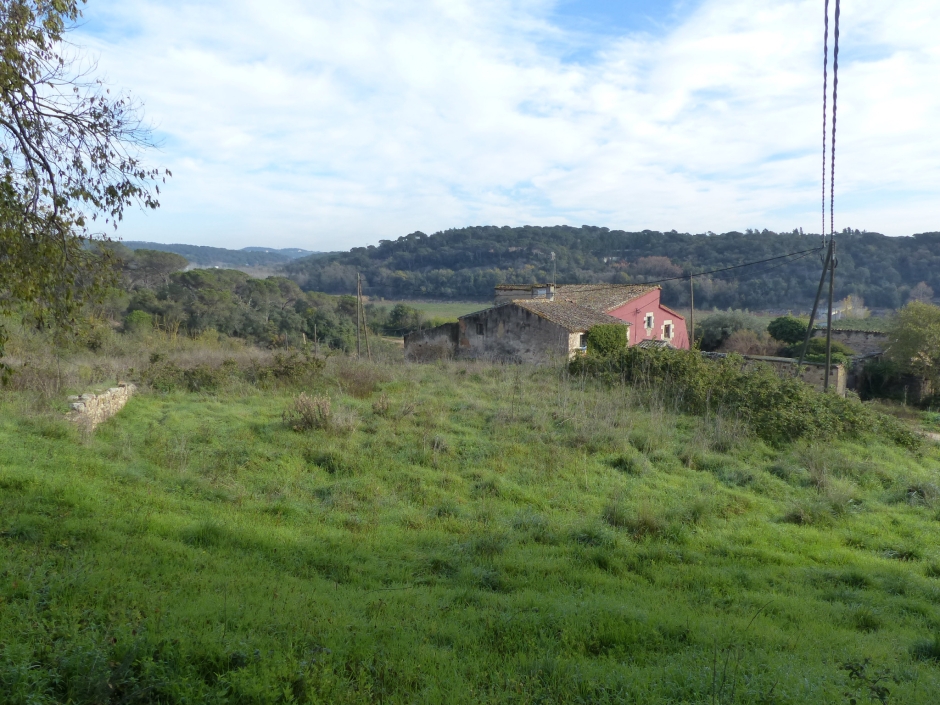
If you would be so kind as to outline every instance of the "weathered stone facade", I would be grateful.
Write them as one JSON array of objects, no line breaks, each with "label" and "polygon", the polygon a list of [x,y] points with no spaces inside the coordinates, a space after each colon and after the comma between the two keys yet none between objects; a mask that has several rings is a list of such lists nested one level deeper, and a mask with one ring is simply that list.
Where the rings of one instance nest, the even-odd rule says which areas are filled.
[{"label": "weathered stone facade", "polygon": [[459,332],[456,357],[517,363],[526,362],[530,363],[565,362],[569,359],[573,341],[576,350],[580,341],[579,335],[520,306],[507,304],[462,317],[459,321]]},{"label": "weathered stone facade", "polygon": [[[883,332],[856,330],[832,330],[832,340],[844,344],[853,350],[857,355],[866,356],[884,352],[888,346],[889,340],[888,334]],[[816,328],[812,337],[826,337],[826,328]]]},{"label": "weathered stone facade", "polygon": [[100,394],[84,394],[79,397],[75,396],[69,398],[71,408],[69,414],[70,419],[91,429],[116,414],[136,391],[136,385],[121,383],[117,387],[111,388]]},{"label": "weathered stone facade", "polygon": [[423,362],[440,359],[450,359],[456,355],[459,335],[459,324],[455,322],[441,325],[430,329],[415,331],[404,335],[404,344],[405,358],[410,361]]}]

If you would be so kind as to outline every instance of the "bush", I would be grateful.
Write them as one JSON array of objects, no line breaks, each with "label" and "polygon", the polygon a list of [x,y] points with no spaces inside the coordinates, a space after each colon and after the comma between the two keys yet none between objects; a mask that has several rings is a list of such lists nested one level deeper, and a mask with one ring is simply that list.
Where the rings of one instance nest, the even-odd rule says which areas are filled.
[{"label": "bush", "polygon": [[127,314],[124,320],[123,327],[125,332],[141,332],[153,329],[153,317],[147,312],[139,310],[134,310]]},{"label": "bush", "polygon": [[219,366],[204,364],[189,368],[183,368],[173,361],[169,361],[159,354],[151,355],[151,365],[141,373],[141,381],[156,391],[167,392],[182,390],[193,392],[210,392],[215,391],[237,378],[239,371],[237,363],[231,359],[223,361]]},{"label": "bush", "polygon": [[333,417],[331,401],[328,396],[317,396],[311,397],[302,392],[299,396],[295,398],[291,405],[283,414],[284,422],[296,431],[322,430],[330,427]]},{"label": "bush", "polygon": [[795,345],[804,342],[808,327],[807,323],[793,316],[787,315],[775,319],[767,326],[767,330],[772,337],[777,340],[790,345]]},{"label": "bush", "polygon": [[734,354],[714,361],[692,351],[631,347],[605,359],[590,355],[577,358],[570,363],[569,370],[574,374],[593,376],[610,382],[630,384],[661,400],[668,400],[677,411],[701,415],[720,413],[744,419],[758,437],[778,447],[801,438],[857,437],[869,432],[881,433],[900,445],[910,448],[920,447],[921,439],[895,418],[878,413],[858,400],[820,393],[800,380],[780,377],[767,365],[745,370],[743,359]]},{"label": "bush", "polygon": [[627,326],[618,324],[601,324],[591,327],[587,335],[587,345],[589,353],[602,356],[614,354],[627,347]]},{"label": "bush", "polygon": [[318,376],[325,366],[324,360],[315,356],[306,349],[302,351],[294,350],[285,353],[279,352],[275,353],[271,362],[267,365],[255,365],[254,374],[256,381],[276,381],[282,383],[296,385],[309,383]]},{"label": "bush", "polygon": [[721,352],[732,352],[744,355],[776,355],[780,347],[779,342],[765,333],[761,334],[748,329],[742,329],[731,334],[720,347]]},{"label": "bush", "polygon": [[911,301],[899,312],[890,330],[891,343],[886,356],[898,365],[902,371],[923,377],[935,384],[940,384],[940,307],[918,301]]},{"label": "bush", "polygon": [[[823,336],[812,338],[809,342],[807,349],[805,360],[812,362],[826,362],[826,338]],[[847,364],[850,358],[855,355],[855,351],[844,343],[834,340],[831,342],[832,364]],[[785,355],[791,357],[798,358],[802,351],[802,343],[789,347],[784,350]]]},{"label": "bush", "polygon": [[741,330],[751,330],[757,333],[763,333],[765,328],[760,319],[744,311],[730,311],[720,312],[711,315],[696,323],[696,337],[702,350],[711,351],[717,350],[734,332]]}]

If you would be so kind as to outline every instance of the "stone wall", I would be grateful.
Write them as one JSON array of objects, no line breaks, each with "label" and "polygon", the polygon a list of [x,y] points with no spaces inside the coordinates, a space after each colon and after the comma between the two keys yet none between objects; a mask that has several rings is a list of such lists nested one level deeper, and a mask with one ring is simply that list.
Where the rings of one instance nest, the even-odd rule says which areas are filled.
[{"label": "stone wall", "polygon": [[132,384],[120,383],[117,387],[111,388],[100,394],[84,394],[79,397],[75,396],[69,397],[70,406],[69,419],[93,429],[96,426],[117,413],[127,402],[136,390],[136,386]]},{"label": "stone wall", "polygon": [[459,324],[455,322],[441,325],[433,328],[411,332],[404,336],[404,351],[405,359],[416,362],[425,362],[433,360],[453,358],[456,354],[459,334]]},{"label": "stone wall", "polygon": [[[842,330],[832,329],[832,340],[845,344],[858,355],[865,356],[884,352],[889,342],[889,337],[887,333],[871,331],[851,330]],[[826,328],[816,328],[812,337],[826,337]]]},{"label": "stone wall", "polygon": [[[798,360],[790,358],[764,356],[744,355],[745,363],[744,368],[752,367],[758,364],[770,365],[781,377],[793,377],[796,371]],[[825,363],[808,362],[804,360],[802,372],[800,376],[804,382],[811,385],[819,391],[823,391],[825,382]],[[840,396],[845,396],[848,376],[846,368],[840,364],[833,364],[830,368],[830,387],[836,391]],[[713,359],[725,357],[727,353],[704,352],[704,356]]]},{"label": "stone wall", "polygon": [[533,363],[537,364],[567,362],[570,356],[573,337],[566,328],[549,321],[526,309],[512,304],[506,304],[460,318],[457,357],[464,359],[476,359],[512,363]]}]

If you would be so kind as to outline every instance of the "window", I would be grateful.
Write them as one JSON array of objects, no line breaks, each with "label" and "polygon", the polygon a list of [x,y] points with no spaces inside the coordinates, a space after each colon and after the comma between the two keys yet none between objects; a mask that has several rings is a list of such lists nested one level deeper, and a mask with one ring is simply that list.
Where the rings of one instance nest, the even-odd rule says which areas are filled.
[{"label": "window", "polygon": [[484,335],[485,331],[485,327],[484,323],[480,322],[479,321],[476,325],[476,331],[478,335]]},{"label": "window", "polygon": [[645,319],[645,329],[651,330],[654,326],[654,313],[647,313]]},{"label": "window", "polygon": [[548,292],[547,288],[536,288],[533,292],[533,298],[545,298]]},{"label": "window", "polygon": [[663,335],[665,340],[669,340],[673,338],[672,328],[672,324],[665,324],[664,329],[664,333]]},{"label": "window", "polygon": [[580,333],[579,344],[580,349],[585,350],[587,347],[587,341],[588,337],[587,333]]}]

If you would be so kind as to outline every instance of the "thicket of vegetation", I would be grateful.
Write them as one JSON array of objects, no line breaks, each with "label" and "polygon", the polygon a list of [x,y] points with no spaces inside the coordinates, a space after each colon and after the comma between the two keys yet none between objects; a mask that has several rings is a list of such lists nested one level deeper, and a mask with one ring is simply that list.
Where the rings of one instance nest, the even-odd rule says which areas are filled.
[{"label": "thicket of vegetation", "polygon": [[770,367],[762,364],[746,365],[744,359],[734,354],[720,359],[708,359],[694,351],[622,347],[614,352],[591,351],[574,359],[568,367],[573,375],[584,375],[644,391],[653,397],[666,399],[676,411],[700,415],[733,416],[748,426],[752,433],[771,445],[782,447],[801,439],[827,440],[840,437],[856,439],[873,433],[889,439],[908,449],[916,450],[922,441],[906,425],[887,415],[878,413],[855,397],[844,398],[834,394],[820,394],[800,379],[782,377]]},{"label": "thicket of vegetation", "polygon": [[[418,232],[373,246],[290,262],[284,271],[304,289],[340,294],[355,292],[356,272],[364,274],[366,293],[387,298],[491,299],[494,285],[510,282],[544,282],[553,279],[551,252],[556,252],[557,281],[568,283],[614,282],[619,283],[651,281],[722,268],[821,246],[819,236],[799,233],[756,232],[694,235],[648,231],[631,233],[600,227],[504,227],[489,226],[454,229],[429,235]],[[940,233],[928,233],[907,237],[887,237],[880,234],[848,230],[841,234],[836,295],[840,299],[851,295],[877,308],[899,308],[911,298],[929,300],[933,290],[940,291]],[[705,308],[767,310],[809,308],[819,279],[820,262],[814,255],[786,264],[779,261],[696,279],[696,305]],[[664,283],[663,300],[669,306],[688,306],[689,288],[687,281]]]},{"label": "thicket of vegetation", "polygon": [[[230,269],[196,269],[184,271],[188,264],[186,259],[174,253],[144,249],[132,250],[111,242],[106,248],[118,271],[118,280],[97,303],[87,305],[60,337],[59,345],[76,344],[99,350],[120,332],[135,334],[155,329],[192,338],[207,334],[218,334],[269,347],[302,346],[305,339],[315,348],[349,351],[356,347],[356,297],[304,292],[292,281],[283,277],[254,278],[243,272]],[[437,324],[414,307],[402,304],[388,306],[366,303],[364,326],[374,335],[400,336],[409,331]],[[26,323],[37,324],[35,317],[25,316]]]},{"label": "thicket of vegetation", "polygon": [[[491,703],[545,702],[646,703],[864,702],[872,685],[888,688],[889,702],[932,704],[940,687],[940,627],[934,606],[940,598],[940,452],[932,445],[913,452],[871,428],[816,441],[809,435],[776,447],[761,440],[748,410],[710,404],[695,410],[669,387],[598,380],[553,369],[468,363],[406,366],[392,358],[370,366],[336,354],[321,362],[206,335],[199,340],[153,331],[106,355],[86,352],[55,358],[42,333],[24,329],[12,346],[30,365],[0,399],[0,702]],[[63,420],[62,393],[88,390],[88,375],[104,386],[133,369],[145,386],[121,413],[89,436]],[[53,393],[38,394],[45,379],[60,374],[65,383]]]}]

